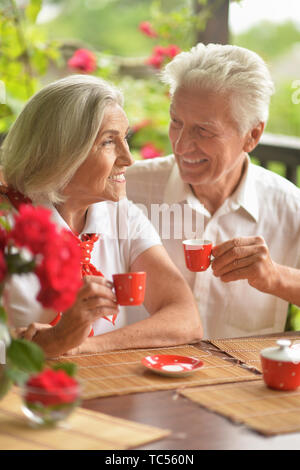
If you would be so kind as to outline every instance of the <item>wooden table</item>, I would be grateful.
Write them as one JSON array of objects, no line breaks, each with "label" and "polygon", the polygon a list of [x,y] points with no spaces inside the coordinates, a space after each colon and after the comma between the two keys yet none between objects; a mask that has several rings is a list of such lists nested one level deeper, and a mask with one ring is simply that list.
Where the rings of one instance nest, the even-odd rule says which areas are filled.
[{"label": "wooden table", "polygon": [[[168,391],[150,392],[94,399],[83,402],[85,408],[106,413],[117,417],[172,430],[172,434],[166,438],[138,448],[148,450],[255,450],[288,450],[300,448],[300,433],[294,433],[270,437],[265,437],[253,431],[242,425],[236,424],[221,416],[210,412],[185,398],[177,395],[174,390]],[[205,347],[209,344],[203,341],[198,346]],[[225,357],[224,353],[219,352],[216,347],[216,354]],[[299,332],[294,334],[299,336]]]}]

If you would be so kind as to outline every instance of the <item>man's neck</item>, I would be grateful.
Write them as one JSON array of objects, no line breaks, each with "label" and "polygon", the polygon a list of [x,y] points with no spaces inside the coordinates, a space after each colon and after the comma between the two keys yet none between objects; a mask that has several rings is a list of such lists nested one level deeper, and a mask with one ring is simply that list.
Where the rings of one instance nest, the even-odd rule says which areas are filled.
[{"label": "man's neck", "polygon": [[191,188],[194,194],[200,202],[201,202],[211,215],[212,215],[222,206],[226,199],[232,195],[235,192],[241,181],[247,165],[246,157],[234,170],[227,175],[221,180],[212,184],[204,185],[191,185]]}]

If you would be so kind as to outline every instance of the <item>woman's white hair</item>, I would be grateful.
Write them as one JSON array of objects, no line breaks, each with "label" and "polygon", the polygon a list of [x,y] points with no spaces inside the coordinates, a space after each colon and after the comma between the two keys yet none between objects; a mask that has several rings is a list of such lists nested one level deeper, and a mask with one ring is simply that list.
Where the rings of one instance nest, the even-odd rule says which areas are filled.
[{"label": "woman's white hair", "polygon": [[48,85],[35,94],[28,102],[11,128],[1,148],[1,162],[3,174],[6,183],[30,198],[58,203],[64,200],[60,192],[69,181],[88,155],[94,143],[100,128],[106,106],[115,103],[123,107],[123,97],[120,91],[103,80],[89,75],[71,75]]},{"label": "woman's white hair", "polygon": [[260,122],[266,122],[268,118],[270,98],[274,91],[274,85],[267,67],[261,56],[247,49],[230,45],[210,44],[206,45],[199,43],[188,52],[183,52],[177,55],[164,69],[161,76],[162,80],[170,86],[170,92],[172,96],[178,87],[197,88],[228,96],[233,120],[236,124],[239,132],[243,135]]}]

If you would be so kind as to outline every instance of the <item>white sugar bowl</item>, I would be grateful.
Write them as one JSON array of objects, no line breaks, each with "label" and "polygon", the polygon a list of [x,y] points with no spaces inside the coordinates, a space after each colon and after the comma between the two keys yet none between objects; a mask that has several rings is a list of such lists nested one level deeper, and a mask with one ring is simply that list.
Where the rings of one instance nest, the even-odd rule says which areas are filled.
[{"label": "white sugar bowl", "polygon": [[261,363],[262,365],[263,379],[268,387],[279,390],[296,390],[300,385],[300,348],[293,348],[290,340],[281,339],[276,342],[278,346],[264,349],[260,352]]}]

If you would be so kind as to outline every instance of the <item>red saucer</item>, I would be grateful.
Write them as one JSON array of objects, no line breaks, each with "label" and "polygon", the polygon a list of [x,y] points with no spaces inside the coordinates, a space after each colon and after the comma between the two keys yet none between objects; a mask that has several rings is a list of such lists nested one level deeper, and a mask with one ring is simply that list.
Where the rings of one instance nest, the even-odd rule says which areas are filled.
[{"label": "red saucer", "polygon": [[180,377],[189,375],[198,370],[203,366],[203,362],[198,359],[192,357],[186,356],[172,355],[168,355],[156,354],[158,355],[148,356],[144,357],[141,361],[143,366],[158,374],[166,376]]}]

